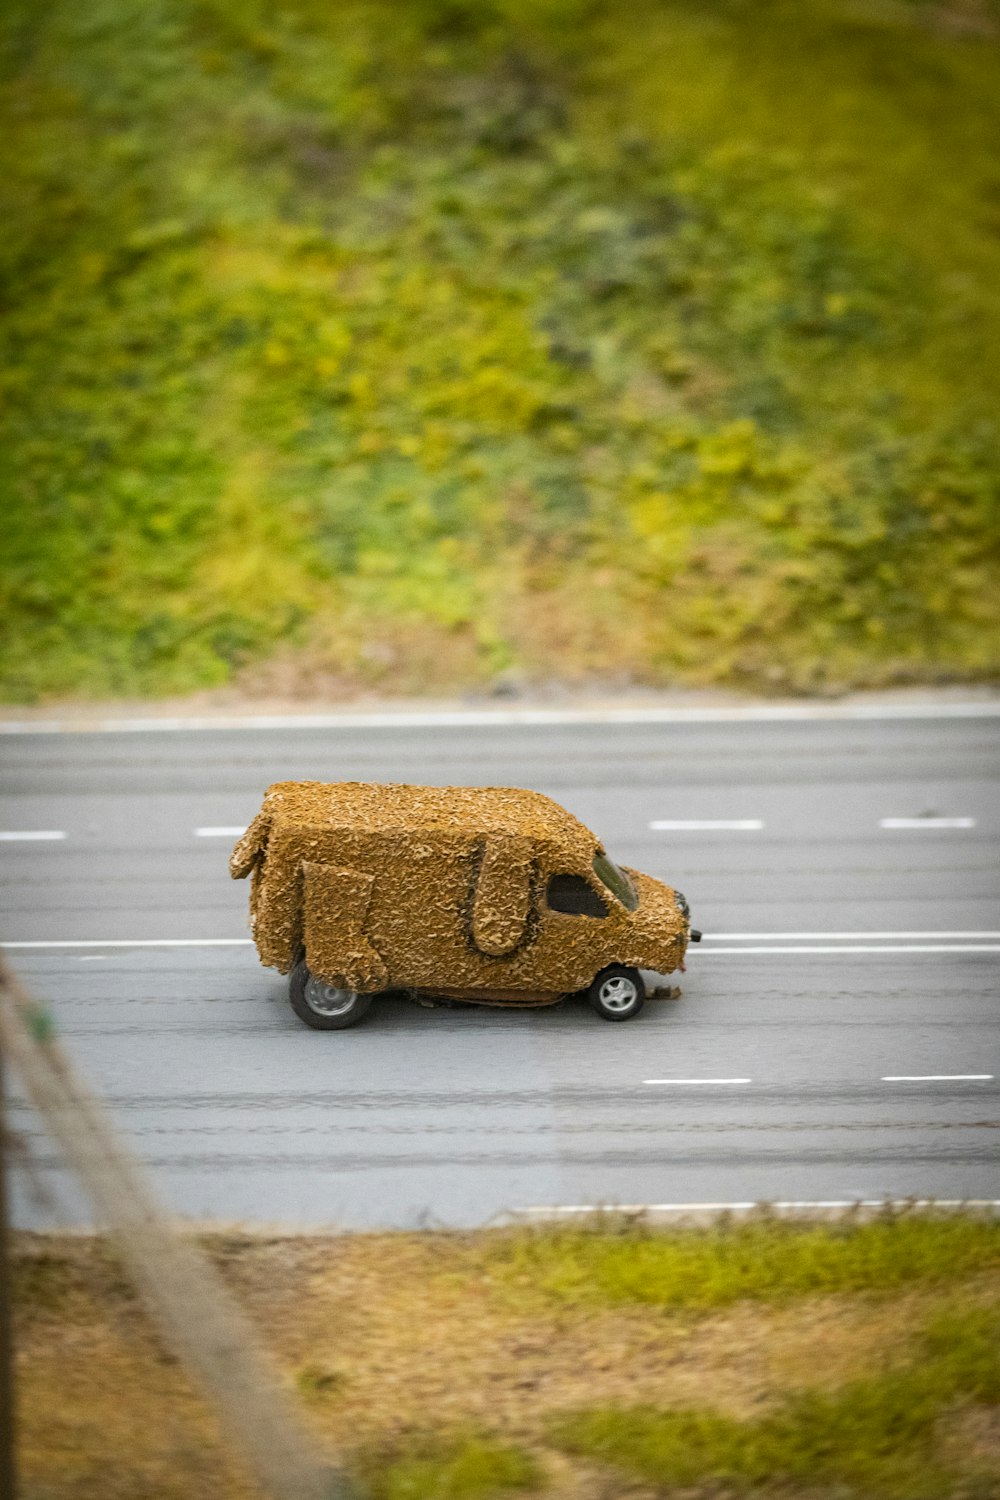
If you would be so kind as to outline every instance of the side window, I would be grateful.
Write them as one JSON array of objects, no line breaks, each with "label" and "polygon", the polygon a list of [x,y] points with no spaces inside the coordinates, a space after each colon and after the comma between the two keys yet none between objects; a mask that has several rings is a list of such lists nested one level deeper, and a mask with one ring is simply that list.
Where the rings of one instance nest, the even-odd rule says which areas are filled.
[{"label": "side window", "polygon": [[546,893],[546,901],[550,910],[567,914],[603,918],[608,915],[608,909],[601,897],[586,880],[574,874],[555,874],[549,881]]}]

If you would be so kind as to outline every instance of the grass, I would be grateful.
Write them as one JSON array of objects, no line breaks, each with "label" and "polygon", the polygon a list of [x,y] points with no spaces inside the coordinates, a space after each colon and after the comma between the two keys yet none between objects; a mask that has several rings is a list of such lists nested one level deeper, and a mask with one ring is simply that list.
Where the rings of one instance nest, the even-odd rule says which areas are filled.
[{"label": "grass", "polygon": [[[889,1500],[934,1500],[955,1492],[954,1477],[940,1460],[936,1428],[958,1400],[995,1404],[1000,1398],[1000,1317],[995,1309],[939,1313],[918,1342],[914,1363],[845,1385],[831,1393],[799,1392],[787,1397],[773,1414],[743,1422],[705,1411],[600,1410],[559,1418],[553,1426],[554,1440],[572,1452],[612,1464],[657,1486],[689,1486],[709,1482],[742,1492],[787,1483],[854,1496],[879,1496]],[[1000,1478],[996,1472],[967,1476],[961,1494],[997,1495]]]},{"label": "grass", "polygon": [[[209,1236],[204,1244],[294,1383],[318,1440],[345,1459],[370,1500],[490,1500],[539,1490],[558,1500],[588,1500],[638,1484],[660,1494],[684,1486],[701,1496],[807,1494],[829,1500],[994,1500],[1000,1490],[1000,1326],[995,1226],[976,1216],[913,1213],[891,1223],[820,1225],[747,1237],[736,1225],[650,1234],[605,1222],[580,1236],[591,1268],[606,1251],[601,1286],[553,1293],[546,1280],[545,1234],[497,1231],[300,1238]],[[223,1445],[210,1412],[157,1339],[107,1246],[99,1238],[22,1235],[14,1242],[21,1457],[24,1493],[52,1500],[169,1500],[197,1492],[228,1500],[257,1500]],[[659,1247],[691,1286],[688,1299],[635,1300],[633,1250],[645,1243]],[[509,1279],[513,1251],[530,1240],[540,1288]],[[714,1291],[723,1264],[732,1280],[726,1297]],[[624,1285],[607,1282],[607,1266],[618,1261]],[[763,1274],[749,1278],[735,1268],[757,1260]]]},{"label": "grass", "polygon": [[524,1449],[476,1435],[467,1434],[450,1440],[412,1441],[407,1445],[409,1451],[379,1460],[369,1460],[367,1465],[372,1471],[365,1488],[372,1500],[486,1500],[512,1493],[534,1492],[544,1487],[540,1469],[536,1458]]},{"label": "grass", "polygon": [[1000,408],[1000,185],[993,148],[1000,119],[1000,18],[992,3],[864,0],[642,0],[626,14],[605,0],[449,0],[247,3],[234,0],[96,0],[88,6],[10,0],[0,21],[0,506],[5,517],[0,694],[9,699],[178,692],[235,681],[252,691],[431,690],[509,680],[724,683],[767,691],[988,678],[999,668]]},{"label": "grass", "polygon": [[1000,1268],[1000,1223],[992,1219],[907,1213],[882,1215],[872,1222],[823,1225],[766,1219],[674,1234],[624,1224],[572,1230],[531,1229],[485,1243],[486,1267],[517,1293],[533,1299],[539,1294],[556,1302],[608,1305],[635,1303],[667,1308],[710,1309],[749,1299],[774,1302],[811,1295],[895,1291],[912,1283],[945,1284],[952,1278]]}]

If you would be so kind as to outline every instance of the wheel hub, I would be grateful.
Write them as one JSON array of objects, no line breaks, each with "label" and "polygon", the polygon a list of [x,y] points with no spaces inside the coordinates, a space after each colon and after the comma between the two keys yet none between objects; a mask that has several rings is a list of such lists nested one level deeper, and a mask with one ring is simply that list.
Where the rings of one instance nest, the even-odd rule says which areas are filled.
[{"label": "wheel hub", "polygon": [[637,991],[632,981],[621,975],[608,978],[601,986],[599,993],[600,1002],[608,1011],[621,1012],[630,1009],[634,1004],[637,997]]},{"label": "wheel hub", "polygon": [[334,1016],[343,1014],[352,1008],[356,1000],[355,992],[327,985],[311,974],[305,984],[304,991],[306,1002],[313,1011],[322,1016]]}]

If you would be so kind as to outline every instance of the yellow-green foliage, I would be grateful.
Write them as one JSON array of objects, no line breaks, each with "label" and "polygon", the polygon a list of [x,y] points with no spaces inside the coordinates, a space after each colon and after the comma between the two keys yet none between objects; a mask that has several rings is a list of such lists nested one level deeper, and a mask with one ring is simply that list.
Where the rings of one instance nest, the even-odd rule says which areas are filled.
[{"label": "yellow-green foliage", "polygon": [[776,1485],[807,1485],[811,1492],[892,1500],[942,1500],[946,1496],[988,1498],[997,1495],[997,1470],[956,1476],[939,1448],[937,1424],[959,1401],[996,1405],[1000,1398],[1000,1320],[994,1310],[960,1308],[936,1318],[915,1343],[912,1364],[854,1381],[829,1393],[807,1391],[787,1397],[778,1411],[756,1420],[738,1421],[710,1410],[596,1409],[556,1419],[552,1425],[554,1439],[570,1451],[606,1461],[664,1489],[713,1482],[729,1493],[758,1493]]},{"label": "yellow-green foliage", "polygon": [[8,0],[0,17],[0,453],[0,505],[4,518],[0,689],[7,697],[181,690],[219,682],[284,641],[364,678],[386,672],[357,642],[395,624],[404,666],[411,630],[468,642],[463,669],[485,678],[508,666],[568,675],[619,668],[638,678],[803,687],[990,675],[999,658],[1000,328],[1000,46],[994,7],[874,0],[426,0],[89,0]]},{"label": "yellow-green foliage", "polygon": [[503,1496],[541,1489],[543,1484],[540,1468],[533,1456],[522,1448],[473,1434],[465,1434],[449,1439],[436,1439],[430,1442],[411,1439],[390,1456],[372,1457],[367,1466],[371,1477],[363,1489],[373,1500],[499,1500]]},{"label": "yellow-green foliage", "polygon": [[1000,1221],[968,1215],[890,1214],[864,1224],[847,1220],[829,1226],[766,1218],[741,1223],[669,1232],[598,1219],[591,1228],[521,1230],[499,1238],[488,1247],[488,1264],[504,1286],[562,1301],[611,1305],[634,1302],[666,1307],[711,1308],[747,1299],[775,1302],[806,1295],[867,1292],[888,1293],[913,1282],[932,1286],[1000,1267]]}]

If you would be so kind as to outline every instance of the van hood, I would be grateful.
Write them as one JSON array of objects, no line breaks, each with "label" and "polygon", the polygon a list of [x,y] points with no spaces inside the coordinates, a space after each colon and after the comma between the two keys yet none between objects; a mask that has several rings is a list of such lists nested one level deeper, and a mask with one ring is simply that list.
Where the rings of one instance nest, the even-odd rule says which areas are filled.
[{"label": "van hood", "polygon": [[639,871],[626,867],[626,871],[635,886],[639,898],[638,907],[630,916],[632,951],[620,961],[666,974],[682,965],[689,939],[690,923],[678,900],[675,889]]}]

